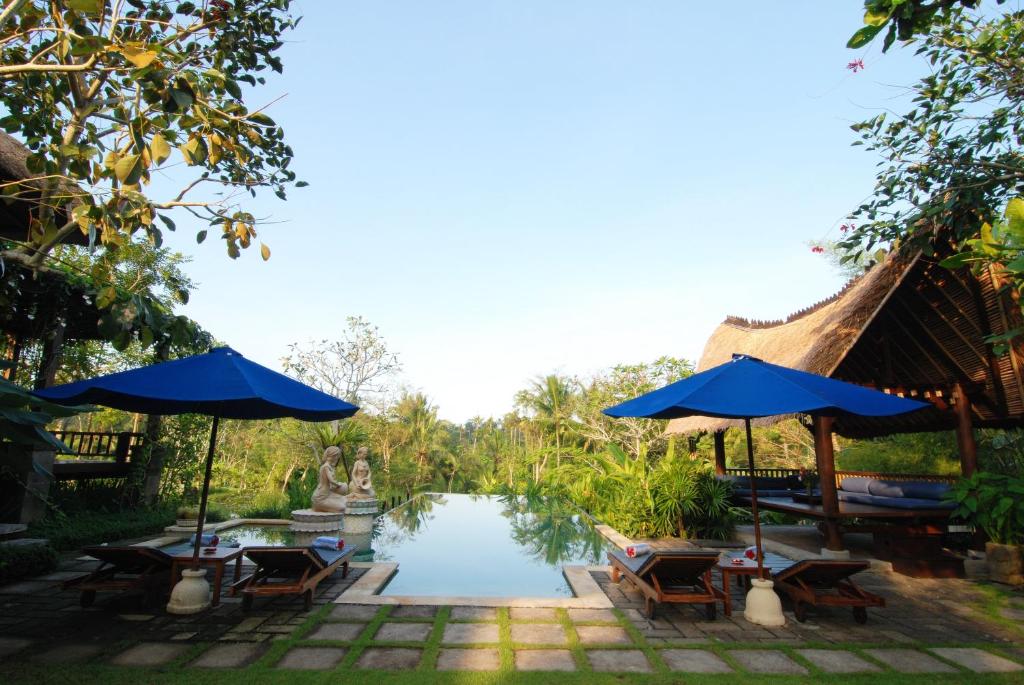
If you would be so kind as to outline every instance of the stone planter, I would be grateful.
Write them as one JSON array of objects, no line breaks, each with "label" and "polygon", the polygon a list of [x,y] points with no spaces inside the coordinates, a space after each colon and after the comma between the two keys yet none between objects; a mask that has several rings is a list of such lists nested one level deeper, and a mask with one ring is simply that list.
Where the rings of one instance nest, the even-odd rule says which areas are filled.
[{"label": "stone planter", "polygon": [[176,520],[176,527],[183,528],[187,528],[195,530],[198,526],[198,519],[180,519],[180,518]]},{"label": "stone planter", "polygon": [[1019,585],[1024,584],[1024,547],[1013,545],[1006,545],[988,542],[985,547],[987,565],[990,577],[993,581],[1011,585]]}]

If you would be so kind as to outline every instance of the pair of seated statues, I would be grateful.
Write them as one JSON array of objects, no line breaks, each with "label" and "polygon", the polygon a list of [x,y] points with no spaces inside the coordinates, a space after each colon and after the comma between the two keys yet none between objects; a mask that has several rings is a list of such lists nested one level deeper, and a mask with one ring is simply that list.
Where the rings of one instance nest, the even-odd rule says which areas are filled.
[{"label": "pair of seated statues", "polygon": [[314,511],[325,512],[344,512],[348,500],[363,500],[376,499],[372,485],[366,447],[360,447],[356,453],[356,460],[352,467],[350,480],[347,484],[336,480],[335,476],[337,464],[342,454],[341,448],[333,445],[324,450],[317,487],[312,496],[312,507]]}]

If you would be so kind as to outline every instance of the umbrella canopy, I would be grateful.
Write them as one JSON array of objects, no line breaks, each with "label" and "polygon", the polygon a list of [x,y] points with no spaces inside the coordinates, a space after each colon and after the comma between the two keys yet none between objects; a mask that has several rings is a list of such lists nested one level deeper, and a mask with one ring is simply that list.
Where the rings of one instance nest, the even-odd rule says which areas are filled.
[{"label": "umbrella canopy", "polygon": [[219,347],[207,353],[36,391],[37,396],[61,404],[96,404],[132,412],[163,415],[194,413],[233,419],[265,419],[291,417],[309,421],[326,421],[349,417],[358,411],[357,407],[249,360],[229,347]]},{"label": "umbrella canopy", "polygon": [[926,403],[902,398],[853,384],[768,363],[746,355],[734,355],[732,360],[605,410],[605,414],[614,417],[641,417],[665,419],[696,415],[724,418],[753,418],[794,413],[825,415],[853,414],[863,416],[888,416],[910,412],[930,406]]},{"label": "umbrella canopy", "polygon": [[666,419],[695,415],[745,419],[752,508],[759,576],[763,578],[763,555],[757,506],[757,493],[750,423],[751,418],[797,413],[832,416],[843,414],[870,416],[890,416],[917,410],[930,406],[926,403],[890,395],[868,388],[768,363],[750,356],[734,354],[732,360],[605,410],[605,414],[614,417],[640,417]]},{"label": "umbrella canopy", "polygon": [[194,548],[193,562],[197,567],[218,427],[220,418],[245,419],[264,419],[292,417],[308,421],[325,421],[346,418],[357,412],[359,407],[319,391],[286,376],[248,360],[230,347],[220,347],[203,354],[35,391],[36,396],[61,405],[97,404],[127,411],[161,415],[192,413],[208,415],[214,418],[212,426],[200,504],[198,526]]}]

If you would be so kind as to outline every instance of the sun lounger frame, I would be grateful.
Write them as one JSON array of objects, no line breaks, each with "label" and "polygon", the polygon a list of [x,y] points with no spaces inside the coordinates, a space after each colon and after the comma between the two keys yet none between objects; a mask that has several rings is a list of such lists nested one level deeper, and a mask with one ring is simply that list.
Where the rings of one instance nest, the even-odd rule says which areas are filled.
[{"label": "sun lounger frame", "polygon": [[63,589],[76,589],[80,591],[80,604],[83,608],[93,605],[98,591],[126,592],[142,590],[144,605],[167,590],[173,561],[170,556],[157,549],[140,546],[92,546],[83,548],[82,552],[101,561],[101,565],[97,569],[85,576],[67,581],[62,585]]},{"label": "sun lounger frame", "polygon": [[[777,588],[787,594],[794,604],[794,612],[798,621],[802,622],[806,619],[808,606],[831,606],[852,608],[855,620],[862,624],[867,621],[867,607],[885,607],[885,601],[883,597],[869,592],[856,585],[850,576],[869,568],[870,564],[866,561],[820,560],[798,561],[791,566],[774,574],[773,579]],[[816,585],[807,577],[815,569],[832,571],[832,578],[824,579],[827,584]]]},{"label": "sun lounger frame", "polygon": [[[249,611],[256,596],[299,595],[303,597],[305,610],[311,609],[316,588],[322,580],[332,575],[341,565],[343,578],[347,577],[350,561],[355,551],[355,547],[347,546],[342,553],[328,563],[312,548],[302,547],[247,547],[243,553],[258,565],[253,573],[232,584],[231,588],[232,596],[242,593],[243,609]],[[271,561],[275,556],[279,558],[276,564]]]},{"label": "sun lounger frame", "polygon": [[[716,602],[720,601],[724,602],[724,592],[712,584],[711,571],[718,562],[719,553],[694,550],[677,551],[653,550],[636,570],[632,569],[613,552],[609,552],[608,557],[611,567],[611,581],[618,583],[623,576],[645,597],[645,613],[649,618],[653,617],[657,603],[703,604],[708,619],[713,620],[716,615]],[[658,566],[670,561],[676,561],[686,559],[692,561],[695,582],[679,586],[663,584],[655,572]]]}]

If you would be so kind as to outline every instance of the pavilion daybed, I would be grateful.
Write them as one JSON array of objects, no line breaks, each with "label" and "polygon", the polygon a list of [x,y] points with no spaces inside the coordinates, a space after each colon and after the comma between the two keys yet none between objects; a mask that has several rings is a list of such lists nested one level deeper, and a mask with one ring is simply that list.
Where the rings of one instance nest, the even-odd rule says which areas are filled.
[{"label": "pavilion daybed", "polygon": [[250,610],[255,596],[302,595],[307,611],[312,607],[312,600],[319,582],[333,574],[341,566],[343,578],[347,576],[349,564],[356,548],[347,544],[342,550],[335,550],[312,547],[247,547],[244,551],[245,555],[256,564],[256,571],[232,585],[232,594],[242,593],[243,609]]},{"label": "pavilion daybed", "polygon": [[95,600],[97,591],[113,591],[117,592],[142,590],[144,603],[167,591],[173,560],[171,556],[159,549],[140,546],[100,546],[83,547],[82,552],[103,562],[96,570],[86,576],[70,580],[63,584],[63,589],[77,589],[81,591],[80,602],[82,607],[89,607]]},{"label": "pavilion daybed", "polygon": [[608,553],[612,581],[617,583],[622,575],[640,592],[645,596],[645,612],[648,617],[653,617],[656,604],[664,602],[673,603],[704,604],[708,619],[714,619],[716,614],[716,601],[724,601],[724,593],[711,583],[711,570],[719,561],[719,552],[688,549],[684,550],[655,550],[642,556],[629,559],[623,551],[615,550]]},{"label": "pavilion daybed", "polygon": [[868,568],[870,563],[863,561],[837,560],[823,560],[815,559],[799,561],[784,569],[773,573],[775,587],[787,594],[794,604],[794,612],[798,621],[803,622],[806,617],[807,606],[830,606],[851,607],[856,621],[863,624],[867,619],[866,607],[885,607],[885,599],[862,589],[851,580],[851,576]]}]

